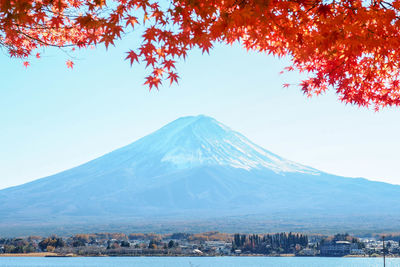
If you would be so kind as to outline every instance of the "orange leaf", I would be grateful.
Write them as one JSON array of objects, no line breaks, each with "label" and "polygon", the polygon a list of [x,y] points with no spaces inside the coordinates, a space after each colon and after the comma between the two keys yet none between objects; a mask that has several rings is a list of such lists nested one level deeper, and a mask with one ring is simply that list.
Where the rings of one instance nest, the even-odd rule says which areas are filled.
[{"label": "orange leaf", "polygon": [[70,60],[67,60],[66,62],[67,68],[69,68],[73,69],[73,67],[74,63]]}]

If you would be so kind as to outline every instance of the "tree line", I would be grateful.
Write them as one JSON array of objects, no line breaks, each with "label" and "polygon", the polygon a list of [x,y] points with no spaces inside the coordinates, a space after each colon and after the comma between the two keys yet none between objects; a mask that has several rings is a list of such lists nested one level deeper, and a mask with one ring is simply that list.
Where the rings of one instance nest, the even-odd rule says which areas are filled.
[{"label": "tree line", "polygon": [[242,234],[235,234],[233,238],[232,245],[232,251],[239,249],[243,252],[258,253],[262,254],[281,253],[293,253],[296,248],[305,247],[308,245],[308,236],[303,234],[293,233],[281,233],[261,235],[255,234],[250,235]]}]

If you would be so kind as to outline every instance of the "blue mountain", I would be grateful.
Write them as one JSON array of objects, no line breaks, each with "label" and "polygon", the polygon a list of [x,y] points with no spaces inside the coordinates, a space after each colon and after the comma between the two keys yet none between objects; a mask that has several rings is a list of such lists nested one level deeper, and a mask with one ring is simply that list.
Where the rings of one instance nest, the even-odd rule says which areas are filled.
[{"label": "blue mountain", "polygon": [[200,115],[180,118],[170,123],[157,131],[126,146],[82,165],[51,176],[18,186],[0,190],[0,226],[15,225],[25,226],[45,224],[92,223],[90,224],[123,222],[133,223],[145,220],[161,220],[167,224],[176,222],[210,220],[227,220],[244,222],[258,220],[272,220],[277,224],[298,222],[308,226],[317,221],[323,225],[336,220],[366,229],[383,217],[390,218],[391,222],[400,222],[400,186],[358,178],[350,178],[335,176],[283,158],[255,144],[239,133],[234,131],[212,118]]}]

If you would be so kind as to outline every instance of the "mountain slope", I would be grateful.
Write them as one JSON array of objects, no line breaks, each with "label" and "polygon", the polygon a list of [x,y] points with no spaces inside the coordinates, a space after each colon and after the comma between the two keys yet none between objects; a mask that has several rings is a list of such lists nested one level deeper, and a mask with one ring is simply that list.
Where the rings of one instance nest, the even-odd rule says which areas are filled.
[{"label": "mountain slope", "polygon": [[284,159],[256,145],[243,136],[211,118],[204,116],[180,118],[157,131],[131,144],[75,168],[19,186],[0,190],[0,219],[5,224],[9,223],[30,224],[43,222],[43,217],[47,223],[86,222],[103,222],[126,221],[133,222],[141,218],[165,218],[166,221],[178,218],[184,220],[196,218],[223,218],[227,216],[242,216],[247,215],[266,216],[282,214],[294,221],[298,218],[329,215],[332,221],[332,216],[364,216],[372,218],[400,213],[400,186],[359,179],[339,177]]}]

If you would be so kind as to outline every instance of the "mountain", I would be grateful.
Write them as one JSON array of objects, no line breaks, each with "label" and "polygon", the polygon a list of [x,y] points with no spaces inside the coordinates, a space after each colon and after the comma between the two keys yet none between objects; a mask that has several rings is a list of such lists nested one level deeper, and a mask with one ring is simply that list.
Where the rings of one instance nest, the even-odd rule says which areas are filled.
[{"label": "mountain", "polygon": [[102,225],[118,224],[147,225],[152,222],[167,229],[177,225],[205,225],[220,229],[229,224],[233,231],[238,231],[244,227],[251,228],[256,222],[268,229],[285,229],[284,225],[306,230],[318,228],[323,229],[339,225],[368,230],[375,227],[396,228],[400,219],[400,186],[358,178],[348,178],[332,175],[285,159],[253,143],[245,137],[212,118],[201,115],[179,118],[155,132],[131,144],[84,164],[60,173],[18,186],[0,190],[0,230],[11,226],[20,227],[47,226],[83,224]]}]

